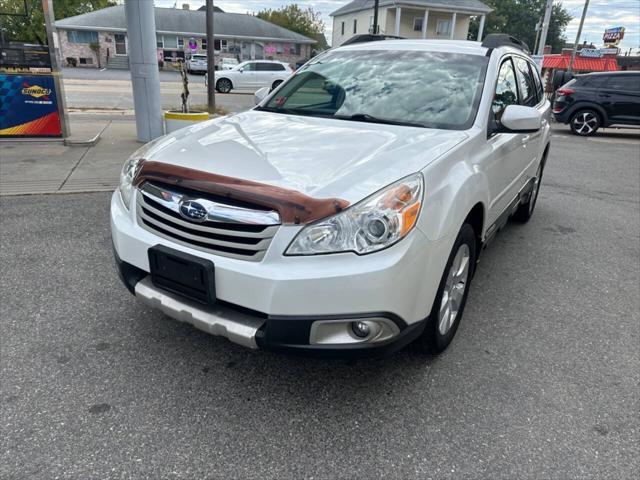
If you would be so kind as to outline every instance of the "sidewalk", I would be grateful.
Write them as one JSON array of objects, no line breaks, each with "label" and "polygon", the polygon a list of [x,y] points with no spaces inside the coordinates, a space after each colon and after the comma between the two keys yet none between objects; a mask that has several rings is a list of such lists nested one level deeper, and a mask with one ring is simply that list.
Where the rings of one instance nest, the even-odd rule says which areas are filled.
[{"label": "sidewalk", "polygon": [[70,116],[71,141],[81,141],[91,139],[101,132],[100,138],[95,145],[81,145],[67,146],[58,141],[0,141],[0,195],[40,194],[45,193],[63,193],[113,190],[117,185],[121,168],[126,158],[141,145],[137,140],[135,122],[132,116],[75,114]]}]

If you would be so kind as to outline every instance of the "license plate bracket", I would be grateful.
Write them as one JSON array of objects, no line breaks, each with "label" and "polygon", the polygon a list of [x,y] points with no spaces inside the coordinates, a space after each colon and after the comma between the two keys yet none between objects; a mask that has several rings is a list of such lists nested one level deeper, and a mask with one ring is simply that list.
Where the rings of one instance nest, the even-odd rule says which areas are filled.
[{"label": "license plate bracket", "polygon": [[208,260],[161,245],[157,245],[148,249],[149,264],[152,283],[157,287],[206,305],[211,305],[216,302],[215,286],[214,263]]}]

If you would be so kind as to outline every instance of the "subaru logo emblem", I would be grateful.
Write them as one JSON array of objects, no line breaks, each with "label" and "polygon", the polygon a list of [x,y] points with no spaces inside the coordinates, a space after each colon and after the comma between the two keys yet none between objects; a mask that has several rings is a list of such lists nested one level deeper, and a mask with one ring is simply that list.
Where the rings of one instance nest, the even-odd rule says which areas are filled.
[{"label": "subaru logo emblem", "polygon": [[205,222],[208,213],[204,206],[197,202],[192,200],[187,200],[181,202],[179,206],[179,211],[181,216],[186,219],[197,222]]}]

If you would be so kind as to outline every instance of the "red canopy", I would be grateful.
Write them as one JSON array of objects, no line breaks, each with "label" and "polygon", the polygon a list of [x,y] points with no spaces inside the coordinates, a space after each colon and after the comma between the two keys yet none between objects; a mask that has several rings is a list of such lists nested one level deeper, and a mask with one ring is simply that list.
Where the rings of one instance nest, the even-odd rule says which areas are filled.
[{"label": "red canopy", "polygon": [[[606,71],[618,71],[619,69],[616,58],[607,56],[599,58],[593,58],[576,56],[574,62],[574,71],[581,71],[597,72]],[[570,59],[570,57],[566,55],[554,54],[556,55],[544,55],[543,62],[543,68],[554,69],[568,70]]]}]

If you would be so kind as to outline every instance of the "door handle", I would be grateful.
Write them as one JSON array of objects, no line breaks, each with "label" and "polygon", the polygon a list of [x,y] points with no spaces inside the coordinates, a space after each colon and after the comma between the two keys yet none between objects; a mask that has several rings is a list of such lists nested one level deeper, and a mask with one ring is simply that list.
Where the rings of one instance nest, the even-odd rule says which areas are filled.
[{"label": "door handle", "polygon": [[522,144],[526,146],[531,137],[530,135],[525,135],[525,136],[521,138],[521,140]]}]

